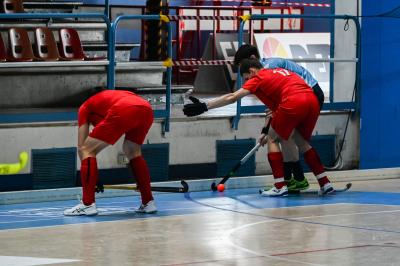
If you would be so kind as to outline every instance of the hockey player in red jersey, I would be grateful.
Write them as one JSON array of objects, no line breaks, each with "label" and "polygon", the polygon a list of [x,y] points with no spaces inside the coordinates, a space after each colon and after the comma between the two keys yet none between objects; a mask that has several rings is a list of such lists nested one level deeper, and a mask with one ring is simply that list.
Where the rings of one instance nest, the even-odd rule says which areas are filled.
[{"label": "hockey player in red jersey", "polygon": [[195,98],[192,98],[193,103],[185,105],[183,111],[186,116],[194,116],[199,115],[209,110],[231,104],[235,102],[246,95],[253,94],[263,102],[273,113],[273,117],[269,131],[265,132],[266,128],[263,129],[263,134],[259,141],[262,144],[268,143],[268,160],[271,166],[274,178],[274,186],[269,190],[263,192],[262,196],[283,196],[289,194],[284,178],[283,158],[279,143],[287,141],[292,138],[303,155],[306,162],[312,170],[318,181],[322,194],[327,194],[334,191],[321,162],[318,154],[309,142],[320,112],[320,106],[317,98],[310,87],[299,76],[292,72],[282,68],[270,69],[264,69],[260,62],[256,59],[246,59],[241,62],[240,70],[241,75],[247,80],[243,86],[237,91],[223,95],[206,103],[202,102]]},{"label": "hockey player in red jersey", "polygon": [[[144,99],[129,91],[109,90],[104,90],[94,95],[84,102],[79,109],[78,116],[78,151],[81,162],[82,201],[74,207],[64,211],[64,215],[70,216],[83,215],[96,215],[97,211],[95,201],[95,191],[98,175],[96,155],[107,146],[115,144],[120,137],[125,134],[125,138],[123,144],[123,150],[129,161],[129,165],[136,178],[138,187],[141,193],[142,203],[136,212],[143,213],[153,213],[157,211],[153,198],[150,185],[150,177],[148,167],[141,153],[141,146],[153,122],[153,111],[150,104]],[[89,131],[90,124],[94,126],[93,130]]]}]

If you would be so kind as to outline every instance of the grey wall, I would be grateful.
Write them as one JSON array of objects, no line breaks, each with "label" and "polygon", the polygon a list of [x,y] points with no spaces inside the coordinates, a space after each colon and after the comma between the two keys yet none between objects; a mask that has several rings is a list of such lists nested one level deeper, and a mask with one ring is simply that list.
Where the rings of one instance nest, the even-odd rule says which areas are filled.
[{"label": "grey wall", "polygon": [[[348,101],[351,99],[354,87],[355,77],[356,74],[355,69],[355,63],[335,63],[334,68],[334,101]],[[346,21],[342,20],[336,20],[335,23],[335,58],[348,59],[356,57],[356,28],[354,23],[349,19],[349,26],[347,30],[343,29],[345,28]],[[336,15],[357,15],[357,0],[347,1],[337,0],[335,5]]]},{"label": "grey wall", "polygon": [[[235,131],[230,128],[230,120],[227,116],[223,118],[191,119],[181,118],[171,120],[171,131],[162,136],[160,122],[154,122],[145,143],[170,143],[170,165],[206,163],[213,163],[216,159],[216,140],[228,140],[236,138],[257,138],[263,124],[264,118],[260,116],[246,116],[240,120],[239,130]],[[19,152],[24,150],[52,148],[71,147],[76,146],[77,132],[77,125],[73,124],[63,124],[29,125],[8,128],[4,126],[0,126],[0,162],[16,162]],[[323,114],[320,118],[313,134],[338,134],[340,139],[343,132],[343,124],[346,119],[346,114]],[[358,129],[356,124],[351,124],[348,133],[343,152],[344,163],[343,168],[352,168],[358,163]],[[117,160],[118,154],[122,152],[122,139],[114,145],[101,152],[98,158],[99,168],[104,169],[109,168],[122,167]],[[262,147],[256,155],[256,174],[263,174],[270,173],[270,168],[266,160],[266,148]],[[21,173],[30,173],[30,166]]]}]

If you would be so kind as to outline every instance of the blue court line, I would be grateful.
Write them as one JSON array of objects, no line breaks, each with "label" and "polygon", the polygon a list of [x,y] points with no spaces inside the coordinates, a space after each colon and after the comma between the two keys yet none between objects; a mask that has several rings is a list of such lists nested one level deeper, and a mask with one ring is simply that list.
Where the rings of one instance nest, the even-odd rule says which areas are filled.
[{"label": "blue court line", "polygon": [[246,214],[257,215],[264,218],[275,219],[285,219],[289,221],[340,227],[396,233],[400,232],[380,229],[335,225],[315,222],[303,221],[293,218],[272,217],[251,213],[250,210],[272,208],[293,207],[342,203],[355,204],[400,205],[400,198],[398,193],[369,192],[345,192],[330,196],[322,197],[312,194],[296,195],[279,198],[269,198],[261,197],[258,193],[258,189],[248,189],[233,189],[227,190],[222,193],[208,191],[183,194],[156,194],[155,199],[159,212],[154,215],[141,215],[134,213],[134,209],[140,204],[140,199],[136,196],[97,199],[97,205],[100,215],[91,217],[66,217],[62,215],[63,210],[77,204],[77,201],[60,201],[22,204],[0,205],[0,230],[76,224],[136,219],[148,219],[167,216],[224,211],[231,211]]}]

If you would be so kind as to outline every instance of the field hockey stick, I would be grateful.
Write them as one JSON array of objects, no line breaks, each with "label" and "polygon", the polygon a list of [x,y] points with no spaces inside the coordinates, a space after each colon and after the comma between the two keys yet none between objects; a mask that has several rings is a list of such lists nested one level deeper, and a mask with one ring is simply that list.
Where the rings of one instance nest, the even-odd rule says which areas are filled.
[{"label": "field hockey stick", "polygon": [[[261,143],[258,142],[241,160],[237,162],[234,166],[223,178],[218,184],[217,186],[215,182],[214,181],[211,185],[211,190],[213,191],[217,191],[217,189],[218,185],[223,184],[231,177],[235,175],[236,171],[245,163],[246,163],[249,158],[260,148],[261,144]],[[270,117],[264,131],[262,132],[268,132],[271,122],[272,119]],[[262,136],[266,137],[266,133],[263,133]]]},{"label": "field hockey stick", "polygon": [[21,152],[19,155],[19,162],[15,163],[5,164],[0,164],[0,175],[15,174],[19,173],[27,164],[28,160],[29,157],[27,152]]},{"label": "field hockey stick", "polygon": [[250,157],[258,150],[261,145],[260,143],[257,143],[241,160],[237,162],[234,166],[223,178],[218,184],[217,186],[215,182],[214,181],[211,185],[211,189],[214,191],[216,191],[218,185],[223,184],[231,177],[235,175],[236,171],[244,164],[245,164]]},{"label": "field hockey stick", "polygon": [[[180,193],[184,193],[188,192],[189,188],[189,187],[186,181],[182,180],[181,179],[181,183],[182,187],[177,187],[157,186],[152,186],[151,189],[152,191],[163,192]],[[104,189],[110,189],[131,190],[138,190],[138,187],[135,185],[108,185],[98,184],[96,187],[96,191],[97,193],[102,192],[104,192]]]}]

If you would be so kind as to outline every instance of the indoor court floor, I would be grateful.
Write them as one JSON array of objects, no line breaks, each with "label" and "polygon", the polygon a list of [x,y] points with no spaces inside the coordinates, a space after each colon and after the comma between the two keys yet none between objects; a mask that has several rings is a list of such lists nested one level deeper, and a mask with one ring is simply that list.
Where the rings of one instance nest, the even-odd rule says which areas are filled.
[{"label": "indoor court floor", "polygon": [[[207,191],[182,194],[161,193],[154,195],[159,211],[156,215],[136,215],[134,209],[139,203],[138,196],[102,198],[97,201],[99,215],[92,217],[63,217],[62,212],[65,208],[75,205],[76,201],[63,201],[23,204],[0,205],[0,265],[26,266],[31,265],[163,265],[167,266],[188,265],[280,265],[400,265],[400,179],[355,181],[350,191],[322,197],[314,193],[275,198],[260,197],[257,188],[229,189],[222,193]],[[345,184],[338,182],[334,184],[339,187]]]}]

